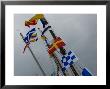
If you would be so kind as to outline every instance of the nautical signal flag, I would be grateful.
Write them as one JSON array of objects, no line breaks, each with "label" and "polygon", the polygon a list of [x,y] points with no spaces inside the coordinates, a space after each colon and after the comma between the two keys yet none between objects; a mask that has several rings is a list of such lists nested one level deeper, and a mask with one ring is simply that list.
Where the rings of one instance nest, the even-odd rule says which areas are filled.
[{"label": "nautical signal flag", "polygon": [[36,25],[37,24],[36,20],[31,20],[33,21],[25,21],[25,26],[31,27],[29,26],[31,25]]},{"label": "nautical signal flag", "polygon": [[92,76],[92,75],[87,68],[84,68],[82,71],[82,76]]},{"label": "nautical signal flag", "polygon": [[64,46],[65,46],[65,44],[61,38],[60,37],[56,37],[58,38],[54,39],[54,43],[49,47],[48,52],[50,55],[54,53],[52,52],[54,52],[58,49]]},{"label": "nautical signal flag", "polygon": [[46,27],[44,26],[48,24],[48,23],[46,19],[45,18],[41,18],[40,20],[43,26],[44,29]]},{"label": "nautical signal flag", "polygon": [[30,42],[34,42],[38,40],[37,34],[35,28],[34,28],[30,30],[23,39],[26,44],[24,48],[23,54],[24,53],[26,48],[27,48],[30,43]]},{"label": "nautical signal flag", "polygon": [[72,64],[78,60],[74,53],[71,51],[67,52],[67,53],[65,56],[64,54],[61,60],[62,64],[63,64],[62,71],[64,71],[68,69]]},{"label": "nautical signal flag", "polygon": [[31,25],[36,25],[38,21],[39,20],[45,17],[44,16],[43,14],[37,14],[30,19],[31,20],[25,21],[25,26],[31,27],[29,26]]},{"label": "nautical signal flag", "polygon": [[43,30],[42,34],[43,36],[45,32],[50,28],[52,27],[50,26],[48,26]]}]

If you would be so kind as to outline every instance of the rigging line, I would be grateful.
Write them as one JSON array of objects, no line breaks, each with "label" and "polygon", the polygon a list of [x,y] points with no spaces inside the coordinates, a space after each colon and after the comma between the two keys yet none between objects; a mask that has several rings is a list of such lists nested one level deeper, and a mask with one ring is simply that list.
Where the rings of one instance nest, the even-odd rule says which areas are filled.
[{"label": "rigging line", "polygon": [[[38,65],[43,75],[46,76],[46,74],[43,70],[37,59],[29,46],[28,44],[28,48],[32,55],[35,61]],[[20,34],[23,40],[23,38],[24,38],[21,32]]]},{"label": "rigging line", "polygon": [[[49,62],[51,62],[53,66],[54,72],[56,71],[55,67],[52,61]],[[38,29],[41,34],[42,34],[42,31],[39,29]],[[46,38],[47,40],[49,39],[47,38]],[[46,44],[45,47],[47,46]],[[44,34],[43,36],[45,36]],[[49,41],[49,43],[50,43],[50,42]],[[56,63],[56,65],[57,65],[57,64]]]}]

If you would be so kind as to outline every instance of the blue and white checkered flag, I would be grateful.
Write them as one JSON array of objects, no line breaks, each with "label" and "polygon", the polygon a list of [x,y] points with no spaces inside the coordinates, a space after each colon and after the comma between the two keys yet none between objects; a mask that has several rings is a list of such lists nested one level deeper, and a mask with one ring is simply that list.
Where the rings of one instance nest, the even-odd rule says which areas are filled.
[{"label": "blue and white checkered flag", "polygon": [[65,55],[63,56],[61,61],[63,65],[62,71],[63,71],[67,70],[70,66],[71,65],[78,60],[74,53],[75,52],[70,51]]}]

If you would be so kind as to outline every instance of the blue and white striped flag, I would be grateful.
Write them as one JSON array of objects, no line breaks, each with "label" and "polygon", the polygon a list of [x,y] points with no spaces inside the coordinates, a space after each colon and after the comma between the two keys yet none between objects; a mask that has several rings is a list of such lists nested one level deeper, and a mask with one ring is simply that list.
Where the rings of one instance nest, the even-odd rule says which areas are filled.
[{"label": "blue and white striped flag", "polygon": [[72,64],[78,60],[74,53],[75,52],[70,51],[64,56],[63,56],[61,61],[63,65],[62,71],[64,71],[68,69]]}]

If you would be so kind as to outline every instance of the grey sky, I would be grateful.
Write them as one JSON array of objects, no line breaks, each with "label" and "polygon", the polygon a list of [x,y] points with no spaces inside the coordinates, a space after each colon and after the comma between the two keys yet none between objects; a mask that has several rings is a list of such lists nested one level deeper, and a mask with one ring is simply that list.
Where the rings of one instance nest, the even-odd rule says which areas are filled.
[{"label": "grey sky", "polygon": [[[46,19],[50,22],[49,23],[52,27],[55,33],[63,39],[68,47],[74,51],[79,59],[80,63],[81,63],[84,65],[95,75],[97,74],[97,15],[95,14],[45,14]],[[14,74],[18,76],[20,75],[23,76],[28,75],[26,76],[33,75],[41,75],[41,73],[38,67],[30,53],[28,49],[27,48],[24,54],[22,52],[24,47],[24,43],[19,34],[20,32],[24,34],[22,35],[25,35],[29,28],[24,26],[24,21],[27,20],[33,16],[32,14],[15,14],[14,17],[14,56]],[[42,40],[39,38],[38,42],[32,44],[31,47],[33,51],[38,59],[39,63],[41,64],[47,75],[50,75],[53,71],[55,68],[55,66],[53,60],[50,59],[45,48],[45,46]],[[40,37],[40,33],[38,31],[38,37]]]}]

